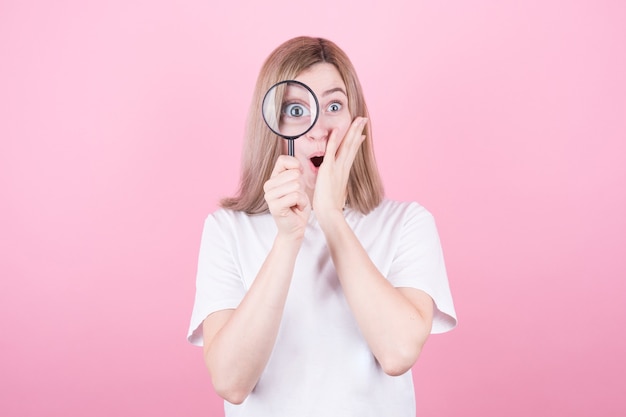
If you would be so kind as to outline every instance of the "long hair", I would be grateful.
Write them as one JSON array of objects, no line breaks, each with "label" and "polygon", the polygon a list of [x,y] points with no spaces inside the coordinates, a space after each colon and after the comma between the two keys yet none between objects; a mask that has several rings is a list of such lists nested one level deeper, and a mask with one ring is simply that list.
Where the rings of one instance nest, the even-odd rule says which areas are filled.
[{"label": "long hair", "polygon": [[[296,37],[282,44],[271,53],[262,67],[255,88],[246,126],[240,183],[236,196],[221,199],[221,207],[253,214],[268,212],[268,207],[264,197],[263,185],[269,179],[276,161],[283,149],[283,140],[269,130],[264,123],[261,109],[263,97],[267,90],[277,82],[296,78],[300,73],[317,63],[329,63],[335,66],[342,78],[347,90],[349,110],[353,121],[356,116],[369,117],[362,89],[355,70],[347,55],[334,43],[323,38],[303,37]],[[350,172],[347,188],[347,204],[352,208],[366,214],[379,205],[384,195],[382,183],[375,161],[370,123],[364,128],[366,137],[359,149]]]}]

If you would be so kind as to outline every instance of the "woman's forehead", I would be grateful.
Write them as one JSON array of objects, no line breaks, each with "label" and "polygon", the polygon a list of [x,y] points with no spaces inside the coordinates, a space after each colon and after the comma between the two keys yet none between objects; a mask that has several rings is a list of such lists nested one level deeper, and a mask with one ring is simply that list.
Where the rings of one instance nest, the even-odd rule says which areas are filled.
[{"label": "woman's forehead", "polygon": [[319,98],[336,92],[341,92],[346,95],[346,88],[342,78],[339,72],[335,66],[329,63],[318,63],[302,71],[295,79],[309,86]]}]

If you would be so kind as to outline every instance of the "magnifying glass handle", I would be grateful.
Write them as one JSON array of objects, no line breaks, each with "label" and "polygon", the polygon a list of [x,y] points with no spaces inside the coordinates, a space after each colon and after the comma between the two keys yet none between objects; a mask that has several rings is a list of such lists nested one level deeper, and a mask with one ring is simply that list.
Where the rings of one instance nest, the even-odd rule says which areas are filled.
[{"label": "magnifying glass handle", "polygon": [[288,155],[290,156],[294,156],[294,140],[292,139],[288,139]]}]

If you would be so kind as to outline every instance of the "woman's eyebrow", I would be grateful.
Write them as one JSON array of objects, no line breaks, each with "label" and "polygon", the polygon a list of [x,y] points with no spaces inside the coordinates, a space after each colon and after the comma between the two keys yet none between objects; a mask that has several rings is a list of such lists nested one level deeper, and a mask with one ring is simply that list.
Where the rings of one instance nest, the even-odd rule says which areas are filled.
[{"label": "woman's eyebrow", "polygon": [[344,94],[347,98],[347,94],[342,87],[338,87],[327,90],[321,95],[324,97],[336,92],[340,92]]}]

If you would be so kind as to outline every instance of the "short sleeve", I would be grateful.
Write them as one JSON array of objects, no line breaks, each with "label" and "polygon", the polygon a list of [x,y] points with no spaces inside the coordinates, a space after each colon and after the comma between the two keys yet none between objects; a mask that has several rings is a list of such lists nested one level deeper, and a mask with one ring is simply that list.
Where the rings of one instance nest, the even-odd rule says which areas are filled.
[{"label": "short sleeve", "polygon": [[419,289],[430,295],[435,305],[432,333],[441,333],[449,331],[456,326],[457,320],[447,275],[444,258],[436,225],[432,214],[423,207],[416,203],[411,203],[407,209],[403,222],[400,239],[391,267],[388,279],[396,287],[407,287]]},{"label": "short sleeve", "polygon": [[216,311],[227,309],[233,309],[237,307],[245,294],[245,290],[239,269],[234,258],[235,254],[231,247],[233,240],[230,236],[227,219],[216,212],[206,218],[202,235],[198,261],[195,299],[187,337],[188,341],[194,345],[203,346],[202,323],[207,316]]}]

